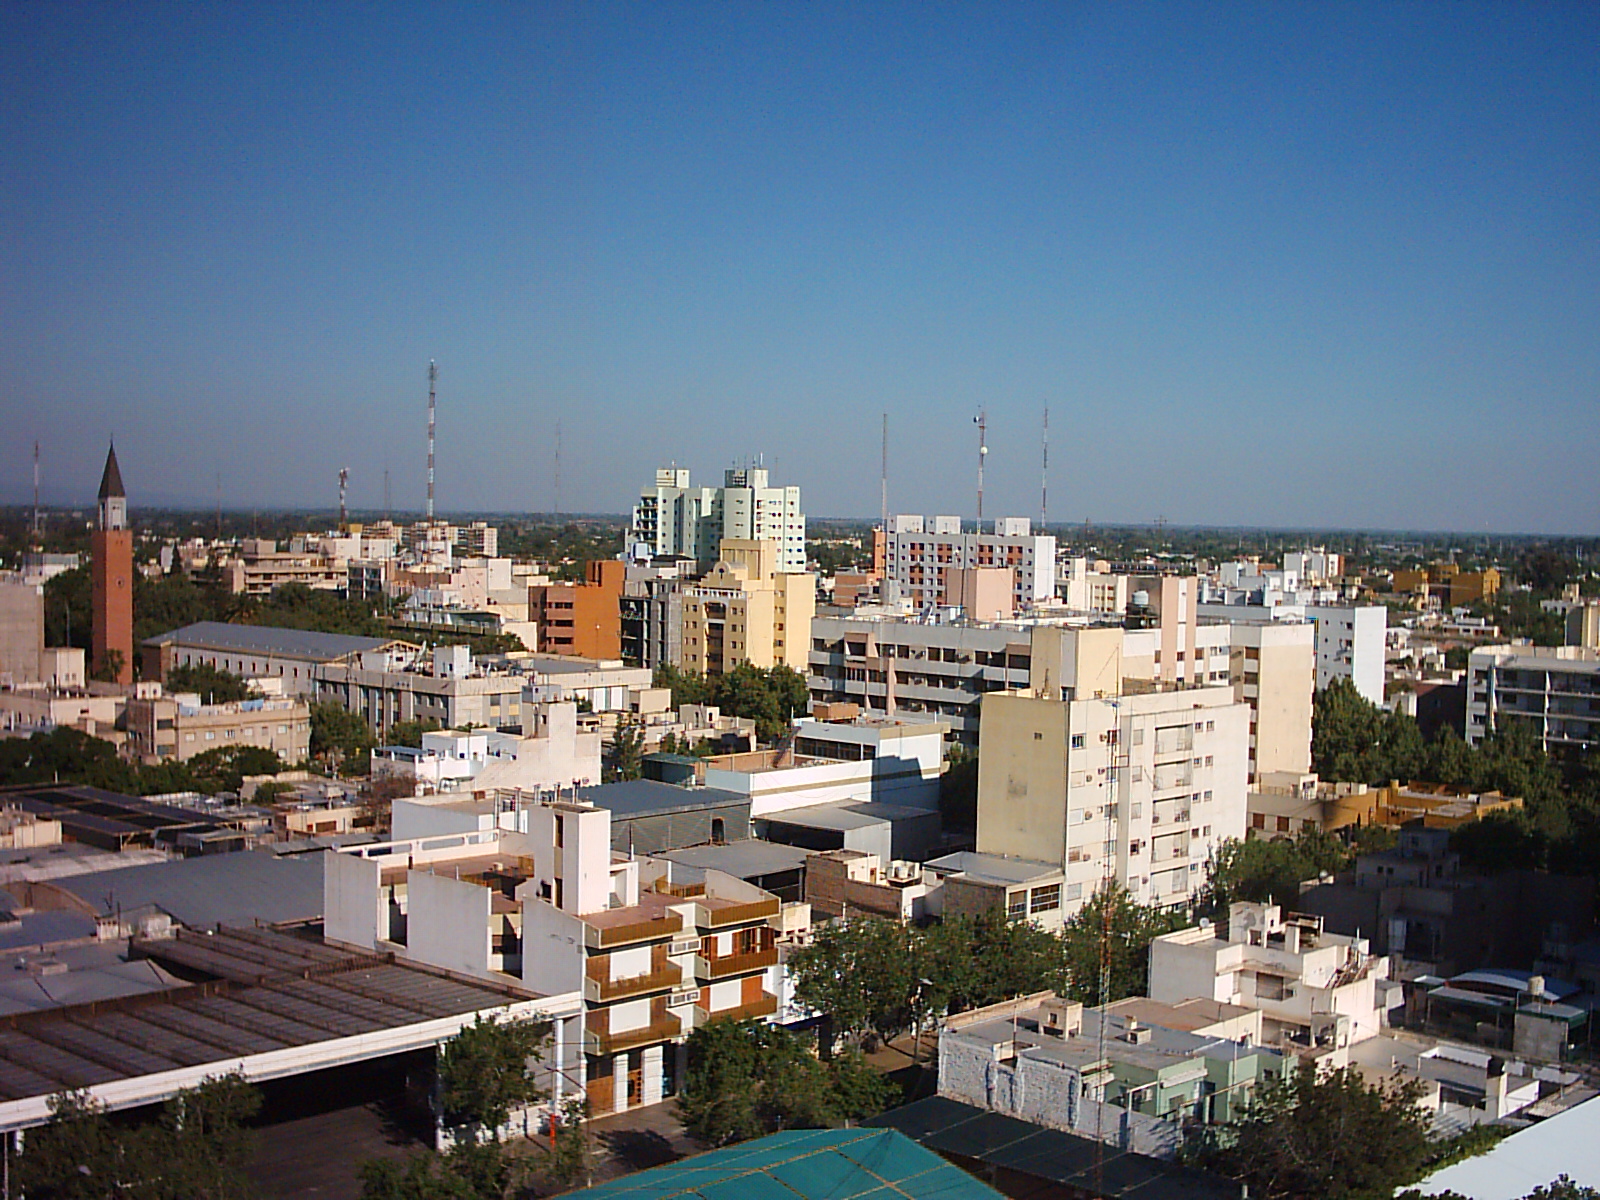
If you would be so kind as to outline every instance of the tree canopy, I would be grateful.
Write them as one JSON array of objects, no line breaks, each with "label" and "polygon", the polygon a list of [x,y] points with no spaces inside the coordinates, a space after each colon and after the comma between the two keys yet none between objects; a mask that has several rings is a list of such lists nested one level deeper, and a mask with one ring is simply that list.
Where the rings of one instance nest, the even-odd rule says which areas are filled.
[{"label": "tree canopy", "polygon": [[551,1036],[548,1024],[526,1020],[500,1020],[479,1016],[473,1025],[465,1027],[440,1050],[439,1065],[441,1115],[446,1125],[463,1131],[469,1141],[493,1140],[497,1131],[509,1120],[513,1112],[541,1098],[544,1093],[529,1071],[529,1062],[542,1051]]},{"label": "tree canopy", "polygon": [[769,742],[781,737],[791,728],[791,719],[809,712],[809,693],[804,676],[782,664],[766,670],[744,661],[726,673],[710,677],[668,666],[657,667],[654,678],[655,686],[669,689],[672,694],[672,707],[677,708],[684,704],[709,704],[717,706],[726,715],[751,719],[756,722],[758,736]]}]

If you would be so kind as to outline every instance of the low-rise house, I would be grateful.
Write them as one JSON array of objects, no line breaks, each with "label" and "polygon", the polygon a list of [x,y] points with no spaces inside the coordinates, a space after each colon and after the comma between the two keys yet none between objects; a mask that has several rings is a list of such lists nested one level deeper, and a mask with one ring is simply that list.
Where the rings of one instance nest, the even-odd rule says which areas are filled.
[{"label": "low-rise house", "polygon": [[1064,923],[1063,902],[1069,892],[1083,885],[1067,884],[1064,870],[1058,865],[996,854],[962,851],[929,860],[925,865],[939,885],[933,902],[935,909],[945,917],[972,916],[998,908],[1014,919],[1028,919],[1047,931],[1059,932]]},{"label": "low-rise house", "polygon": [[601,779],[601,734],[580,726],[576,705],[565,701],[523,706],[523,726],[508,730],[482,729],[450,729],[423,733],[421,747],[388,746],[373,753],[373,772],[376,777],[395,777],[412,783],[418,794],[462,790],[520,789],[525,791],[593,785]]},{"label": "low-rise house", "polygon": [[1172,1004],[1195,996],[1262,1010],[1264,1039],[1270,1045],[1336,1048],[1377,1035],[1400,996],[1391,994],[1388,957],[1372,954],[1367,939],[1328,933],[1320,916],[1285,912],[1276,904],[1234,902],[1227,925],[1204,924],[1157,937],[1150,946],[1149,992],[1153,1000]]},{"label": "low-rise house", "polygon": [[309,757],[310,714],[308,705],[301,699],[263,698],[216,704],[201,704],[198,694],[182,693],[127,700],[126,717],[129,751],[148,764],[169,761],[183,762],[211,750],[248,746],[271,751],[288,763],[300,763]]}]

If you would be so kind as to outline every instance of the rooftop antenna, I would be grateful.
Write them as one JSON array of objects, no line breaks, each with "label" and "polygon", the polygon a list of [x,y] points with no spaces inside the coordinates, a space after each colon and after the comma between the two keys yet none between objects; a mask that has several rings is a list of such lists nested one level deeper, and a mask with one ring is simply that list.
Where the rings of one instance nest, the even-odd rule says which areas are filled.
[{"label": "rooftop antenna", "polygon": [[554,489],[553,502],[555,515],[559,517],[561,510],[561,423],[558,417],[555,423],[553,491]]},{"label": "rooftop antenna", "polygon": [[342,534],[348,527],[346,499],[349,472],[348,468],[341,468],[338,473],[339,509],[339,529]]},{"label": "rooftop antenna", "polygon": [[1042,456],[1041,508],[1040,513],[1040,533],[1044,532],[1047,525],[1048,515],[1049,440],[1049,408],[1045,406],[1043,416]]},{"label": "rooftop antenna", "polygon": [[435,512],[435,442],[436,420],[436,388],[437,370],[435,362],[430,359],[428,371],[429,392],[428,399],[428,434],[426,520],[431,524],[434,520]]},{"label": "rooftop antenna", "polygon": [[882,530],[887,536],[888,516],[888,495],[887,484],[888,462],[888,427],[887,412],[882,414],[881,480],[881,504]]},{"label": "rooftop antenna", "polygon": [[986,437],[987,417],[986,407],[973,419],[978,428],[979,440],[977,480],[977,520],[981,530],[983,518],[984,472],[988,450]]},{"label": "rooftop antenna", "polygon": [[221,491],[220,472],[216,472],[215,477],[216,521],[217,538],[220,540],[222,536]]},{"label": "rooftop antenna", "polygon": [[39,501],[40,479],[40,443],[36,438],[33,450],[33,533],[36,538],[40,531],[40,505]]},{"label": "rooftop antenna", "polygon": [[386,463],[384,470],[384,497],[385,521],[392,521],[392,511],[389,468]]}]

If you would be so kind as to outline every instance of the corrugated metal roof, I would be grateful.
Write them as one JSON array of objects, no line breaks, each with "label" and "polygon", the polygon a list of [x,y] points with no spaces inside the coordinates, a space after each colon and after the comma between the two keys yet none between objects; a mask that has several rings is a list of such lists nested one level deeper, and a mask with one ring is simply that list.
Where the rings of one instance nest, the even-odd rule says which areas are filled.
[{"label": "corrugated metal roof", "polygon": [[152,906],[189,928],[209,928],[218,924],[281,923],[319,919],[323,909],[323,855],[277,855],[262,851],[201,856],[68,877],[54,881],[57,886],[86,901],[97,913],[132,912]]},{"label": "corrugated metal roof", "polygon": [[790,1130],[663,1165],[589,1189],[584,1196],[640,1200],[666,1200],[671,1197],[703,1197],[707,1200],[912,1200],[997,1200],[999,1193],[892,1129]]},{"label": "corrugated metal roof", "polygon": [[199,622],[147,639],[145,645],[175,644],[204,649],[237,651],[327,661],[353,653],[375,649],[389,644],[395,639],[324,633],[279,627],[253,626],[219,622]]},{"label": "corrugated metal roof", "polygon": [[607,810],[621,817],[655,814],[739,805],[748,807],[751,798],[733,792],[709,788],[688,788],[656,781],[639,779],[606,784],[578,789],[579,799]]},{"label": "corrugated metal roof", "polygon": [[[867,1123],[899,1130],[931,1150],[995,1166],[1116,1200],[1239,1200],[1240,1185],[1223,1177],[1097,1143],[1092,1139],[1037,1125],[940,1097],[932,1097],[885,1113]],[[1102,1185],[1096,1189],[1097,1169]]]}]

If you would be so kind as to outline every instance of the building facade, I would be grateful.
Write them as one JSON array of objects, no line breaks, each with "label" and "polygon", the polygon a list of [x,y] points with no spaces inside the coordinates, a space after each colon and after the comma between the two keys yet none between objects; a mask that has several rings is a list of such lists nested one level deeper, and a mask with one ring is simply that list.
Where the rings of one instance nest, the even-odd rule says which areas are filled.
[{"label": "building facade", "polygon": [[1465,736],[1470,745],[1478,745],[1494,730],[1513,720],[1524,723],[1549,753],[1600,747],[1600,651],[1583,647],[1500,646],[1476,647],[1469,655],[1467,709]]},{"label": "building facade", "polygon": [[124,685],[133,683],[133,584],[132,534],[127,524],[127,499],[114,447],[109,450],[99,491],[97,527],[91,535],[92,633],[91,671],[95,677]]},{"label": "building facade", "polygon": [[799,487],[770,487],[768,472],[760,467],[728,469],[721,488],[692,487],[689,470],[674,468],[657,470],[654,487],[643,492],[633,512],[629,542],[643,547],[651,557],[686,557],[704,572],[715,565],[723,539],[776,542],[778,571],[800,575],[806,570],[805,525]]},{"label": "building facade", "polygon": [[994,522],[992,529],[963,532],[960,517],[938,516],[925,520],[921,515],[897,515],[891,519],[885,549],[884,579],[899,590],[899,595],[917,608],[949,606],[957,602],[952,571],[977,568],[1003,568],[1011,570],[1014,606],[1021,611],[1054,601],[1056,586],[1055,567],[1056,545],[1054,536],[1033,534],[1028,518],[1002,518]]}]

